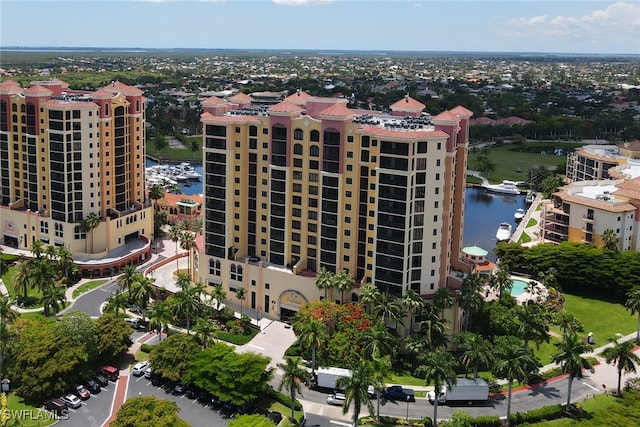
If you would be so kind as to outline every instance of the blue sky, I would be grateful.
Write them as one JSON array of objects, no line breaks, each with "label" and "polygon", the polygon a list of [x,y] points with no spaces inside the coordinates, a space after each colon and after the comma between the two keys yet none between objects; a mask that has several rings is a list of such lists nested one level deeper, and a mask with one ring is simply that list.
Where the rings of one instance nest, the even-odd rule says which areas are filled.
[{"label": "blue sky", "polygon": [[13,46],[185,48],[263,49],[468,51],[590,53],[617,53],[640,54],[640,0],[629,0],[617,2],[578,0],[552,1],[543,0],[459,1],[413,1],[275,0],[203,0],[197,1],[175,0],[93,0],[71,1],[49,0],[0,0],[0,46]]}]

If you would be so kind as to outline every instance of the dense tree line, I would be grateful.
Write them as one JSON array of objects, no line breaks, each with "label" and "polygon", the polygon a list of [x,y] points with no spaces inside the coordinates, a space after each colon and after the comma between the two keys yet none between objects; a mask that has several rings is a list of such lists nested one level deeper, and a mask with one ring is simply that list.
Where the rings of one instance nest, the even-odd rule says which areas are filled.
[{"label": "dense tree line", "polygon": [[560,289],[573,293],[623,301],[628,292],[640,282],[640,253],[633,251],[626,251],[620,252],[578,243],[565,242],[558,245],[548,244],[537,245],[530,247],[523,247],[516,243],[499,243],[495,251],[498,257],[512,268],[535,277],[541,272],[547,271],[551,268],[556,270],[555,277]]}]

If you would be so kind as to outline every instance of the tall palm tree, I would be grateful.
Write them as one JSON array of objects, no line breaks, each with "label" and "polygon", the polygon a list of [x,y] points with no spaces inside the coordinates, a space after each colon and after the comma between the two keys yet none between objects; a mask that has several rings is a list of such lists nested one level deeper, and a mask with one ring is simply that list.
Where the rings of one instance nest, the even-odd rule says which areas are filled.
[{"label": "tall palm tree", "polygon": [[124,309],[125,301],[124,296],[120,290],[117,290],[107,301],[107,303],[104,309],[105,312],[113,312],[117,317],[120,311],[120,309]]},{"label": "tall palm tree", "polygon": [[499,298],[501,299],[504,291],[510,292],[513,286],[513,283],[510,278],[509,266],[506,264],[501,264],[497,272],[491,277],[490,281],[490,285],[494,290],[498,292]]},{"label": "tall palm tree", "polygon": [[423,320],[421,321],[420,326],[424,333],[424,337],[429,350],[434,351],[438,348],[447,346],[448,340],[446,333],[447,328],[445,323],[431,306],[427,304],[423,310],[422,315]]},{"label": "tall palm tree", "polygon": [[312,358],[311,373],[315,377],[316,351],[324,349],[326,346],[329,338],[325,323],[320,320],[314,319],[313,318],[309,321],[305,322],[296,322],[294,325],[294,331],[297,337],[299,344],[304,348],[311,348],[312,352]]},{"label": "tall palm tree", "polygon": [[373,386],[376,393],[376,421],[380,422],[380,408],[381,394],[384,390],[386,385],[384,380],[391,374],[392,368],[391,360],[389,356],[385,356],[381,358],[373,357],[371,361],[372,374],[371,385]]},{"label": "tall palm tree", "polygon": [[150,328],[159,332],[159,341],[163,340],[162,339],[162,330],[168,330],[169,323],[173,320],[173,316],[171,308],[167,301],[158,300],[154,302],[154,303],[151,309],[147,313],[150,320]]},{"label": "tall palm tree", "polygon": [[242,318],[243,310],[243,302],[246,298],[246,290],[244,287],[240,286],[241,287],[236,288],[235,294],[236,298],[240,301],[240,315]]},{"label": "tall palm tree", "polygon": [[374,308],[377,304],[381,296],[381,294],[379,290],[375,284],[369,282],[364,285],[362,285],[359,291],[360,301],[365,304],[365,308],[368,313],[372,313]]},{"label": "tall palm tree", "polygon": [[409,316],[409,333],[413,333],[413,328],[414,314],[423,307],[425,303],[423,298],[416,292],[412,289],[408,289],[402,299],[402,304],[407,312]]},{"label": "tall palm tree", "polygon": [[362,349],[363,353],[367,358],[380,357],[388,355],[392,356],[397,346],[397,339],[391,334],[386,326],[382,321],[378,321],[372,327],[365,330],[363,334],[365,342]]},{"label": "tall palm tree", "polygon": [[193,158],[195,161],[195,154],[200,148],[200,146],[197,140],[193,139],[190,142],[189,148],[190,150],[193,154]]},{"label": "tall palm tree", "polygon": [[32,244],[31,251],[35,259],[36,258],[41,258],[43,254],[44,250],[44,243],[40,240],[34,240]]},{"label": "tall palm tree", "polygon": [[452,307],[453,303],[454,303],[454,299],[447,287],[439,287],[434,294],[433,305],[441,311],[440,316],[443,321],[445,318],[444,311],[448,308]]},{"label": "tall palm tree", "polygon": [[145,319],[145,313],[149,303],[150,299],[154,293],[156,288],[154,284],[154,279],[150,277],[141,274],[137,274],[135,282],[131,285],[130,290],[130,296],[139,306],[142,310],[143,320]]},{"label": "tall palm tree", "polygon": [[168,232],[168,238],[175,243],[176,247],[175,246],[176,264],[176,271],[179,271],[179,267],[177,255],[178,255],[178,243],[180,240],[182,230],[176,226],[174,225],[175,226],[171,226]]},{"label": "tall palm tree", "polygon": [[636,364],[640,364],[640,357],[633,352],[634,346],[633,341],[618,342],[616,338],[610,338],[609,341],[614,345],[605,349],[602,354],[605,358],[607,364],[615,364],[618,371],[618,376],[617,395],[621,397],[621,379],[623,371],[626,372],[636,373]]},{"label": "tall palm tree", "polygon": [[334,281],[334,274],[323,266],[322,266],[318,272],[316,276],[316,281],[315,283],[317,288],[321,290],[324,289],[325,293],[324,298],[326,299],[328,295],[328,289],[333,287]]},{"label": "tall palm tree", "polygon": [[464,331],[468,330],[471,318],[473,314],[478,312],[482,306],[483,302],[483,299],[479,291],[482,285],[482,280],[478,275],[470,274],[463,281],[460,292],[457,296],[457,300],[458,304],[463,311],[463,324],[462,326]]},{"label": "tall palm tree", "polygon": [[154,211],[155,209],[155,205],[157,204],[157,200],[159,200],[163,198],[165,194],[165,191],[163,187],[159,184],[155,184],[150,187],[148,197],[152,200],[154,201]]},{"label": "tall palm tree", "polygon": [[399,319],[402,315],[402,307],[398,302],[396,297],[391,294],[387,292],[383,292],[378,300],[376,305],[373,310],[374,316],[382,320],[385,325],[387,325],[389,320],[394,319]]},{"label": "tall palm tree", "polygon": [[4,276],[8,271],[9,270],[9,266],[7,262],[5,260],[2,249],[0,247],[0,277]]},{"label": "tall palm tree", "polygon": [[[87,233],[87,232],[91,234],[91,239],[92,243],[91,247],[91,251],[93,254],[94,246],[93,248],[94,243],[93,238],[93,230],[100,225],[100,218],[98,214],[94,212],[90,212],[86,218],[82,220],[80,224],[80,228],[82,232]],[[86,240],[85,242],[85,253],[86,251]]]},{"label": "tall palm tree", "polygon": [[44,315],[48,316],[51,314],[56,314],[60,312],[64,307],[66,299],[64,289],[56,284],[57,283],[50,283],[42,289],[42,302],[44,309]]},{"label": "tall palm tree", "polygon": [[2,375],[2,368],[4,359],[6,344],[9,338],[8,330],[7,326],[11,323],[18,318],[19,314],[11,308],[11,304],[9,298],[0,295],[0,377],[4,378]]},{"label": "tall palm tree", "polygon": [[625,307],[631,312],[631,316],[637,313],[637,320],[636,343],[640,343],[640,287],[636,287],[627,292],[627,299],[625,303]]},{"label": "tall palm tree", "polygon": [[420,365],[416,370],[416,374],[425,379],[425,385],[433,384],[435,396],[433,404],[434,404],[433,426],[437,426],[438,418],[437,420],[438,398],[443,391],[445,386],[453,387],[457,382],[455,370],[456,362],[450,353],[443,351],[437,351],[424,355],[420,360]]},{"label": "tall palm tree", "polygon": [[179,273],[177,283],[181,290],[172,296],[171,299],[175,316],[182,316],[186,319],[187,327],[187,334],[190,335],[190,327],[192,317],[197,317],[202,310],[203,306],[201,297],[204,285],[200,282],[197,283],[193,286],[191,286],[188,276]]},{"label": "tall palm tree", "polygon": [[510,425],[511,403],[513,384],[515,380],[522,382],[528,377],[531,367],[537,366],[537,361],[528,350],[521,346],[519,340],[512,337],[498,337],[494,347],[496,360],[493,370],[494,375],[498,378],[506,379],[508,382],[508,392],[506,422],[508,427]]},{"label": "tall palm tree", "polygon": [[196,247],[196,243],[194,235],[189,231],[183,231],[180,235],[180,247],[188,252],[188,276],[191,280],[191,268],[192,250]]},{"label": "tall palm tree", "polygon": [[51,284],[56,282],[56,278],[53,266],[53,264],[44,258],[34,258],[29,263],[31,283],[32,287],[39,290],[41,292]]},{"label": "tall palm tree", "polygon": [[17,268],[13,274],[11,279],[13,287],[16,293],[22,292],[24,298],[26,298],[28,294],[28,290],[32,288],[32,278],[30,266],[28,260],[22,259],[19,263]]},{"label": "tall palm tree", "polygon": [[605,248],[612,251],[617,251],[619,247],[619,237],[613,229],[607,229],[602,232],[601,239]]},{"label": "tall palm tree", "polygon": [[569,374],[566,406],[568,407],[571,401],[572,383],[575,377],[583,378],[583,369],[591,369],[591,363],[581,355],[591,351],[591,346],[582,342],[576,333],[571,332],[564,335],[562,341],[553,343],[557,350],[551,357],[551,361],[560,365],[563,373]]},{"label": "tall palm tree", "polygon": [[130,289],[133,284],[139,279],[140,273],[137,272],[135,266],[131,264],[128,264],[123,267],[121,271],[121,275],[116,279],[116,283],[122,291],[126,291]]},{"label": "tall palm tree", "polygon": [[562,331],[563,337],[568,334],[580,332],[584,331],[584,327],[573,313],[569,313],[563,309],[555,313],[553,320],[554,320],[554,324],[558,325]]},{"label": "tall palm tree", "polygon": [[458,346],[458,350],[461,355],[461,361],[465,369],[465,377],[470,369],[468,368],[473,368],[473,375],[474,379],[478,378],[478,368],[482,366],[487,367],[491,366],[493,359],[493,349],[490,343],[478,334],[467,332],[463,332],[454,335],[454,340]]},{"label": "tall palm tree", "polygon": [[73,261],[71,252],[64,246],[60,246],[57,250],[57,259],[56,268],[60,276],[66,278],[68,282],[74,281],[70,276],[73,270],[74,263]]},{"label": "tall palm tree", "polygon": [[341,302],[344,303],[344,292],[350,292],[355,286],[355,282],[352,276],[345,270],[341,270],[338,274],[335,275],[334,279],[337,290],[341,292]]},{"label": "tall palm tree", "polygon": [[353,413],[352,420],[354,425],[357,425],[358,420],[363,404],[368,408],[370,414],[374,414],[374,409],[368,393],[369,387],[374,381],[375,377],[371,362],[360,358],[351,369],[353,374],[349,377],[340,377],[336,382],[336,387],[345,390],[345,401],[342,408],[343,414],[347,413],[353,402]]},{"label": "tall palm tree", "polygon": [[548,343],[550,341],[549,326],[551,322],[550,312],[540,304],[534,303],[530,303],[523,306],[519,306],[516,313],[519,321],[519,327],[518,331],[521,337],[524,341],[524,348],[528,350],[530,339],[536,343],[536,348],[539,348],[540,343],[543,341]]},{"label": "tall palm tree", "polygon": [[210,294],[212,299],[215,300],[215,310],[218,311],[221,304],[223,304],[226,298],[226,292],[222,286],[221,284],[215,284]]},{"label": "tall palm tree", "polygon": [[286,390],[289,394],[291,402],[291,421],[295,423],[295,400],[296,394],[302,395],[302,390],[300,381],[308,381],[309,377],[308,372],[300,367],[301,361],[301,357],[286,357],[285,362],[277,365],[282,371],[283,375],[278,387],[278,391]]}]

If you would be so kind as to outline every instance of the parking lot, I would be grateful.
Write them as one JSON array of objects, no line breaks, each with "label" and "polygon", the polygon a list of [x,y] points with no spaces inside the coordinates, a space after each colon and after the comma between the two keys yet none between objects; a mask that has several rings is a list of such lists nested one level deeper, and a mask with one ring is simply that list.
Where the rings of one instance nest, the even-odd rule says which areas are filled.
[{"label": "parking lot", "polygon": [[74,426],[101,427],[105,421],[109,416],[116,386],[112,381],[107,386],[101,387],[101,391],[97,394],[92,394],[88,400],[82,401],[82,405],[77,409],[68,409],[69,415],[67,419],[60,420],[56,425],[65,426]]}]

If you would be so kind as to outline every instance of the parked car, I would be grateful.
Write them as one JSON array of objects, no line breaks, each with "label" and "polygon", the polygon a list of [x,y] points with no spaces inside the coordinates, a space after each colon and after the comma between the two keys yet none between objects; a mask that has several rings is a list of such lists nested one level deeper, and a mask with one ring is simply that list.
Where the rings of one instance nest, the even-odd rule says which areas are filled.
[{"label": "parked car", "polygon": [[81,400],[76,396],[70,393],[66,395],[61,397],[60,400],[62,401],[70,408],[76,409],[80,407],[82,404]]},{"label": "parked car", "polygon": [[142,376],[149,365],[148,361],[142,361],[135,364],[132,371],[132,375],[138,377]]},{"label": "parked car", "polygon": [[98,374],[93,377],[93,378],[97,384],[101,387],[106,387],[109,383],[109,381],[107,377],[102,374]]},{"label": "parked car", "polygon": [[151,384],[154,386],[158,387],[162,386],[165,382],[165,380],[162,376],[158,374],[152,373],[150,377]]},{"label": "parked car", "polygon": [[189,399],[196,399],[200,391],[198,387],[193,384],[187,384],[185,387],[185,397]]},{"label": "parked car", "polygon": [[221,409],[220,410],[220,414],[221,414],[223,418],[230,418],[234,417],[236,413],[238,408],[233,404],[229,403],[224,403]]},{"label": "parked car", "polygon": [[116,368],[112,366],[104,366],[99,369],[99,372],[103,375],[108,378],[108,380],[115,382],[119,377],[119,370]]},{"label": "parked car", "polygon": [[203,390],[198,394],[197,398],[198,402],[205,405],[210,404],[212,400],[213,396],[208,392]]},{"label": "parked car", "polygon": [[91,394],[95,394],[100,393],[101,390],[100,385],[93,379],[91,378],[86,380],[83,384],[89,391]]},{"label": "parked car", "polygon": [[45,402],[44,406],[46,410],[50,411],[59,416],[65,416],[68,412],[68,406],[65,402],[57,398],[55,398]]},{"label": "parked car", "polygon": [[185,386],[183,383],[176,383],[172,391],[172,394],[175,395],[181,395],[185,394],[186,391]]},{"label": "parked car", "polygon": [[140,329],[144,329],[144,326],[139,319],[135,318],[125,318],[125,322],[131,326],[134,330]]},{"label": "parked car", "polygon": [[346,397],[343,393],[333,393],[333,394],[327,397],[327,403],[331,405],[336,405],[341,406],[344,404]]},{"label": "parked car", "polygon": [[79,384],[74,387],[73,393],[82,400],[86,400],[90,398],[91,394],[88,389],[84,386]]},{"label": "parked car", "polygon": [[387,387],[383,394],[383,397],[388,400],[399,401],[404,401],[415,402],[415,397],[413,389],[406,389],[399,385],[395,385],[393,386]]},{"label": "parked car", "polygon": [[152,371],[150,367],[146,367],[148,368],[144,371],[144,377],[147,379],[151,379],[152,375]]},{"label": "parked car", "polygon": [[267,415],[267,418],[271,419],[276,425],[279,425],[282,420],[283,417],[281,413],[280,412],[272,411]]}]

